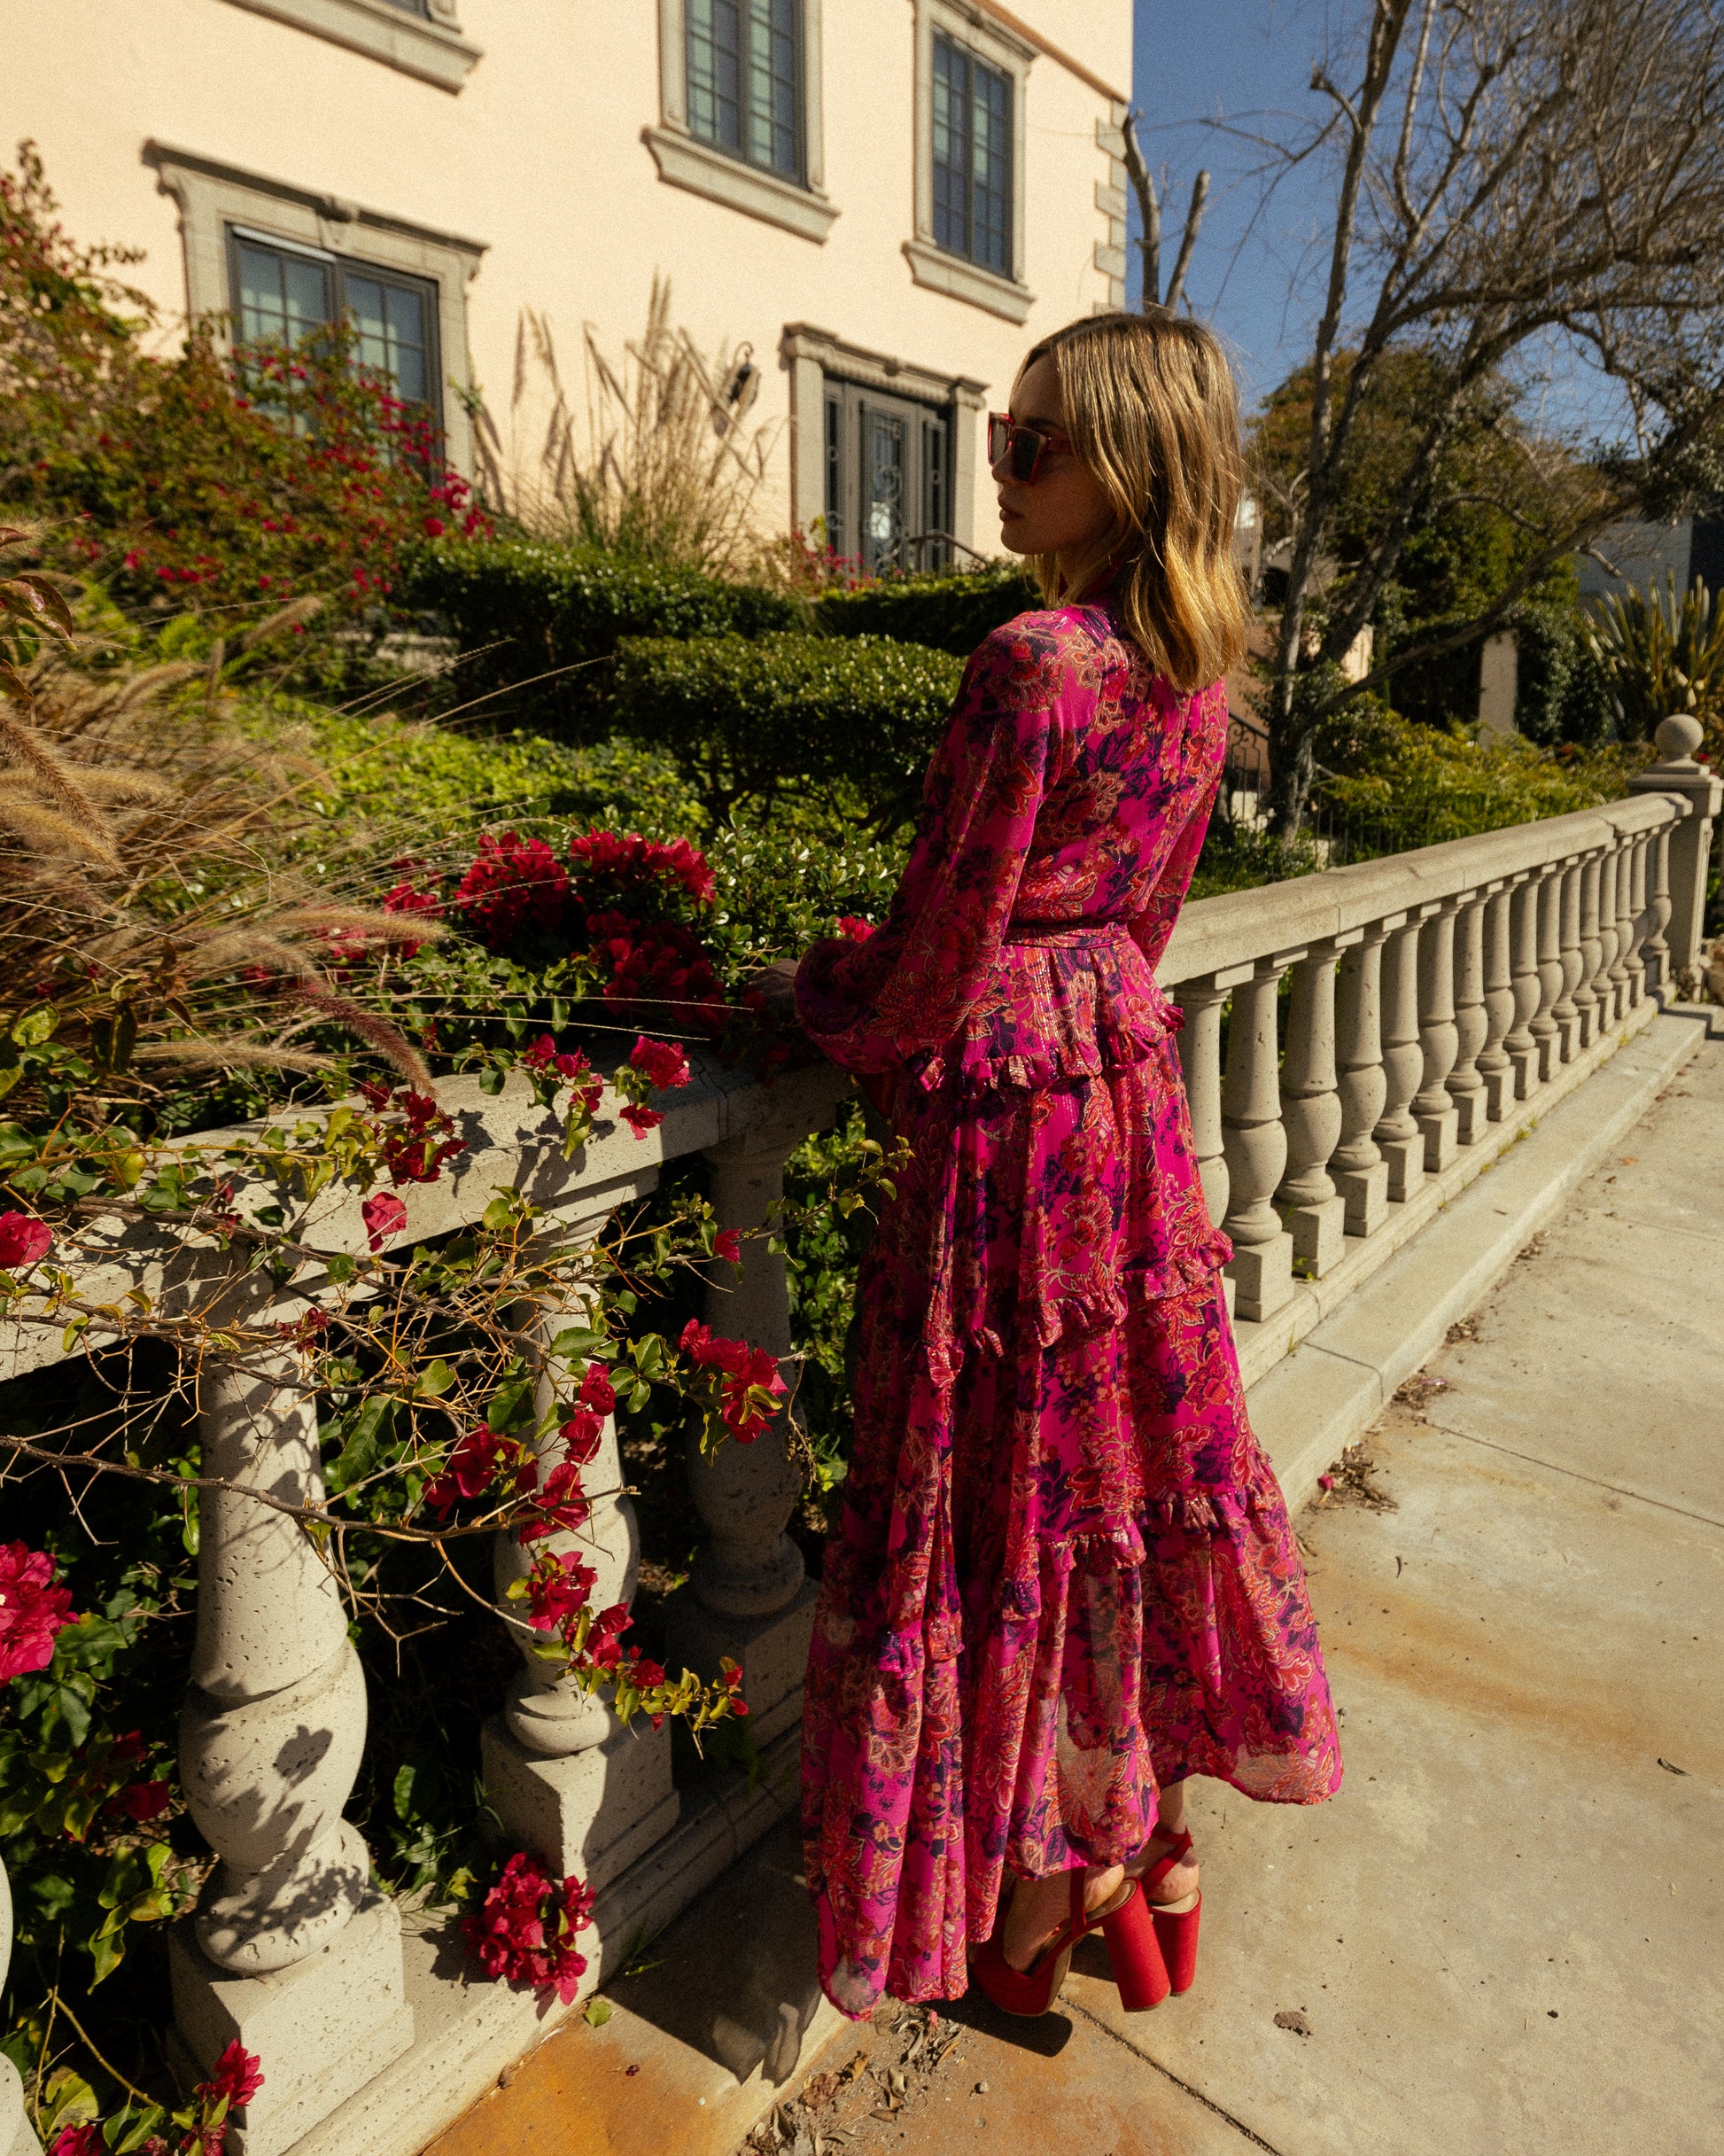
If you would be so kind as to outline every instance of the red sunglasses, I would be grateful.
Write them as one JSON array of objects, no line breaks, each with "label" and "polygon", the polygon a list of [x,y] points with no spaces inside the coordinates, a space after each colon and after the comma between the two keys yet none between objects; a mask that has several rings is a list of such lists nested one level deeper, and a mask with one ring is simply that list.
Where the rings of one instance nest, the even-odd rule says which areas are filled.
[{"label": "red sunglasses", "polygon": [[1014,424],[1008,414],[990,413],[988,419],[987,451],[990,468],[995,470],[1005,463],[1013,480],[1021,484],[1031,484],[1037,477],[1044,455],[1049,452],[1073,454],[1073,445],[1063,433]]}]

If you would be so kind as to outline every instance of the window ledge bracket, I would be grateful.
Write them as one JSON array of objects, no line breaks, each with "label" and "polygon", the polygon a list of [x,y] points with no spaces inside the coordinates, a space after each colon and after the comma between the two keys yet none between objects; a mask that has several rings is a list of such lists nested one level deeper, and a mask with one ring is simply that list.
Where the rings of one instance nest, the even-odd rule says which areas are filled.
[{"label": "window ledge bracket", "polygon": [[325,38],[451,93],[458,92],[483,52],[446,23],[414,15],[385,0],[229,0],[230,4]]},{"label": "window ledge bracket", "polygon": [[716,151],[687,133],[661,126],[643,128],[642,138],[653,156],[661,180],[775,225],[822,245],[841,212],[824,194],[797,185]]},{"label": "window ledge bracket", "polygon": [[988,270],[920,240],[906,240],[902,246],[915,284],[964,301],[1021,326],[1026,321],[1036,297],[1026,285]]}]

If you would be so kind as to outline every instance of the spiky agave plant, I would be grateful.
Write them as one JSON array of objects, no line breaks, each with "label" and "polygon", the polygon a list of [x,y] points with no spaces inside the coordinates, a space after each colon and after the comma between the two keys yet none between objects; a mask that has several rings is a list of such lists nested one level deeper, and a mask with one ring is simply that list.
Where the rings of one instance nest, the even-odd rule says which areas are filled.
[{"label": "spiky agave plant", "polygon": [[52,1034],[58,1068],[90,1071],[90,1108],[148,1105],[170,1077],[198,1069],[316,1070],[329,1059],[294,1043],[309,1018],[332,1020],[429,1090],[423,1061],[396,1029],[344,997],[332,980],[333,938],[426,942],[439,928],[331,896],[326,885],[280,866],[292,830],[314,821],[307,796],[319,774],[288,747],[245,739],[229,725],[224,671],[302,618],[303,601],[213,651],[206,665],[102,666],[52,578],[8,564],[33,535],[11,528],[0,532],[0,1086],[11,1117],[53,1106],[33,1094],[55,1088],[16,1037]]},{"label": "spiky agave plant", "polygon": [[1588,645],[1606,679],[1622,739],[1650,740],[1664,718],[1681,712],[1697,718],[1706,730],[1709,747],[1715,755],[1724,727],[1724,612],[1703,581],[1696,580],[1679,595],[1674,575],[1667,575],[1664,590],[1632,588],[1606,598],[1587,625]]}]

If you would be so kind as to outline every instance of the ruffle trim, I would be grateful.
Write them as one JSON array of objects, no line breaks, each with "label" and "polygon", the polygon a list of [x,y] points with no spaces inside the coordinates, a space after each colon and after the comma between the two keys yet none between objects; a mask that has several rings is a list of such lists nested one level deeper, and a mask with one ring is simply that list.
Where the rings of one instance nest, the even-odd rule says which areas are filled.
[{"label": "ruffle trim", "polygon": [[[1212,1227],[1198,1242],[1169,1253],[1164,1264],[1127,1268],[1105,1290],[1093,1295],[1070,1295],[1044,1303],[1025,1316],[1033,1315],[1037,1346],[1042,1353],[1124,1323],[1133,1309],[1205,1285],[1234,1255],[1230,1240]],[[942,1327],[936,1309],[922,1346],[930,1376],[942,1389],[953,1383],[972,1349],[990,1358],[1002,1358],[1012,1346],[993,1326],[967,1325],[960,1329]]]},{"label": "ruffle trim", "polygon": [[984,993],[970,1009],[959,1033],[940,1049],[912,1055],[907,1063],[912,1078],[925,1092],[955,1089],[962,1097],[980,1098],[1006,1088],[1032,1090],[1091,1078],[1145,1061],[1184,1024],[1184,1015],[1163,993],[1146,959],[1122,926],[1067,942],[1006,944]]},{"label": "ruffle trim", "polygon": [[[987,1640],[1040,1625],[1050,1608],[1064,1606],[1075,1576],[1102,1577],[1153,1564],[1164,1554],[1152,1546],[1173,1536],[1225,1542],[1269,1520],[1274,1532],[1287,1532],[1285,1500],[1268,1461],[1260,1453],[1254,1471],[1240,1484],[1169,1491],[1145,1499],[1137,1514],[1109,1529],[1083,1532],[1039,1542],[1016,1576],[1002,1580],[982,1622],[962,1628],[972,1651],[985,1651]],[[966,1642],[958,1626],[916,1617],[895,1624],[882,1610],[870,1661],[881,1673],[910,1677],[930,1662],[954,1659]]]}]

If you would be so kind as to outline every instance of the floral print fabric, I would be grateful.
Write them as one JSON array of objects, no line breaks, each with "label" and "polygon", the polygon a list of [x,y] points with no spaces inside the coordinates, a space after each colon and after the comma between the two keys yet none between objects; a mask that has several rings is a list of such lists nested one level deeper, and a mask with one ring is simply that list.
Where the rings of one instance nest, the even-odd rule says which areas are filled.
[{"label": "floral print fabric", "polygon": [[990,1934],[1006,1871],[1030,1877],[1134,1855],[1153,1831],[1159,1787],[1192,1771],[1220,1777],[1254,1797],[1314,1803],[1340,1785],[1340,1747],[1301,1568],[1277,1485],[1251,1435],[1218,1271],[1231,1252],[1205,1210],[1173,1039],[1178,1021],[1153,977],[1194,869],[1224,755],[1228,712],[1221,687],[1183,699],[1151,673],[1103,605],[1026,615],[991,635],[972,659],[928,785],[919,836],[887,922],[868,941],[816,945],[798,972],[798,1008],[812,1039],[860,1078],[912,1146],[863,1273],[855,1447],[843,1518],[827,1547],[804,1695],[804,1811],[809,1882],[820,1919],[822,1982],[843,2012],[866,2015],[883,1989],[907,2000],[962,1996],[968,1949]]}]

